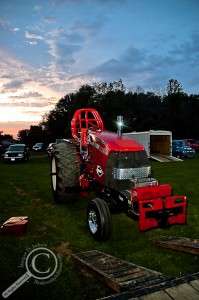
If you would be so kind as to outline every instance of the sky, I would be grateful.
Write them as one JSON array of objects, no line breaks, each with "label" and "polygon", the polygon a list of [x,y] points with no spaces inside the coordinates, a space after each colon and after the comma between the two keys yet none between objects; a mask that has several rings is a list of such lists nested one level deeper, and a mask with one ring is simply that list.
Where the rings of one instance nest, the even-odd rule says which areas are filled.
[{"label": "sky", "polygon": [[134,90],[139,86],[145,91],[164,91],[170,79],[177,79],[187,94],[199,94],[199,0],[194,0],[0,0],[0,130],[5,134],[12,134],[15,138],[20,129],[29,129],[31,125],[38,125],[44,115],[54,108],[56,103],[67,94],[78,91],[82,85],[98,82],[110,82],[121,79],[127,90]]}]

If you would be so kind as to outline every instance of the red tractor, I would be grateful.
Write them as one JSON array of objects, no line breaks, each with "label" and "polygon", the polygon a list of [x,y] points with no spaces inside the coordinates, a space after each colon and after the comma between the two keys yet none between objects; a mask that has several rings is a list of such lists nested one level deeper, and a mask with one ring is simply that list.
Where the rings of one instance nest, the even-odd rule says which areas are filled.
[{"label": "red tractor", "polygon": [[76,111],[71,122],[71,127],[73,139],[65,140],[61,143],[54,146],[54,152],[52,156],[51,173],[51,181],[54,200],[59,203],[72,201],[80,195],[88,198],[89,191],[95,191],[96,197],[89,202],[87,212],[87,221],[89,231],[93,238],[99,241],[106,241],[109,237],[111,233],[111,214],[123,212],[128,216],[138,221],[138,227],[140,231],[145,231],[155,227],[162,227],[173,224],[184,224],[186,221],[186,214],[187,200],[185,196],[172,196],[172,190],[170,184],[161,184],[155,179],[151,177],[151,167],[146,153],[144,147],[121,132],[122,124],[122,116],[119,117],[119,125],[117,133],[105,131],[102,119],[97,111],[91,108],[84,108]]}]

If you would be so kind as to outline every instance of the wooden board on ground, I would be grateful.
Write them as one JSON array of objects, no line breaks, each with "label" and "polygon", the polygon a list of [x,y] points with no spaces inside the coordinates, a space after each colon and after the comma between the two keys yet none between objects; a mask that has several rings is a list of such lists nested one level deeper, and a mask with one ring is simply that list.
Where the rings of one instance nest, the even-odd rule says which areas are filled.
[{"label": "wooden board on ground", "polygon": [[161,300],[199,300],[199,278],[199,272],[192,275],[188,275],[188,277],[178,278],[162,284],[156,286],[138,290],[126,292],[109,296],[98,300],[152,300],[156,299]]},{"label": "wooden board on ground", "polygon": [[156,299],[161,300],[199,300],[199,272],[179,278],[166,276],[161,273],[134,264],[117,258],[99,251],[95,250],[77,254],[72,254],[72,259],[82,268],[99,280],[100,280],[118,293],[99,300],[152,300]]},{"label": "wooden board on ground", "polygon": [[134,264],[117,258],[99,251],[95,250],[77,254],[72,254],[72,258],[78,265],[96,278],[104,283],[117,292],[138,290],[142,288],[150,287],[155,286],[159,284],[173,279],[175,277],[170,277],[163,274]]},{"label": "wooden board on ground", "polygon": [[167,248],[180,251],[187,252],[192,254],[199,255],[199,239],[194,239],[181,237],[169,236],[163,236],[163,237],[156,239],[151,240],[151,244],[157,246],[165,248]]}]

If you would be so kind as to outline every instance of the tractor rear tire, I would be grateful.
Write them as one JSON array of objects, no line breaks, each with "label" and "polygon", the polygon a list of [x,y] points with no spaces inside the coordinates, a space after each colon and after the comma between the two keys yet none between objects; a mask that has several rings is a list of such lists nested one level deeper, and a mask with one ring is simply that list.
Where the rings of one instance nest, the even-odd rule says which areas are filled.
[{"label": "tractor rear tire", "polygon": [[74,145],[70,143],[61,143],[56,145],[55,145],[51,160],[51,184],[54,201],[58,203],[69,203],[73,202],[77,199],[79,195],[78,191],[80,186],[79,183],[80,169],[76,150]]},{"label": "tractor rear tire", "polygon": [[87,211],[87,222],[89,231],[92,237],[96,240],[101,242],[106,241],[108,240],[111,234],[112,223],[110,211],[108,206],[105,201],[99,198],[95,198],[89,203]]}]

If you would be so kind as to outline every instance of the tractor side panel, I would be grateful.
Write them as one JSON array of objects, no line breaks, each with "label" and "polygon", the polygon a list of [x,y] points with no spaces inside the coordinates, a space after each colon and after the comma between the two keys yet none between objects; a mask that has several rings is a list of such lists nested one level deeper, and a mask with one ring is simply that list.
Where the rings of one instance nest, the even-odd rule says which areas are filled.
[{"label": "tractor side panel", "polygon": [[100,147],[99,143],[94,143],[90,145],[89,145],[88,149],[89,155],[89,162],[88,164],[90,176],[96,181],[100,184],[104,185],[105,175],[105,171],[107,159],[107,154],[105,153],[105,149]]}]

